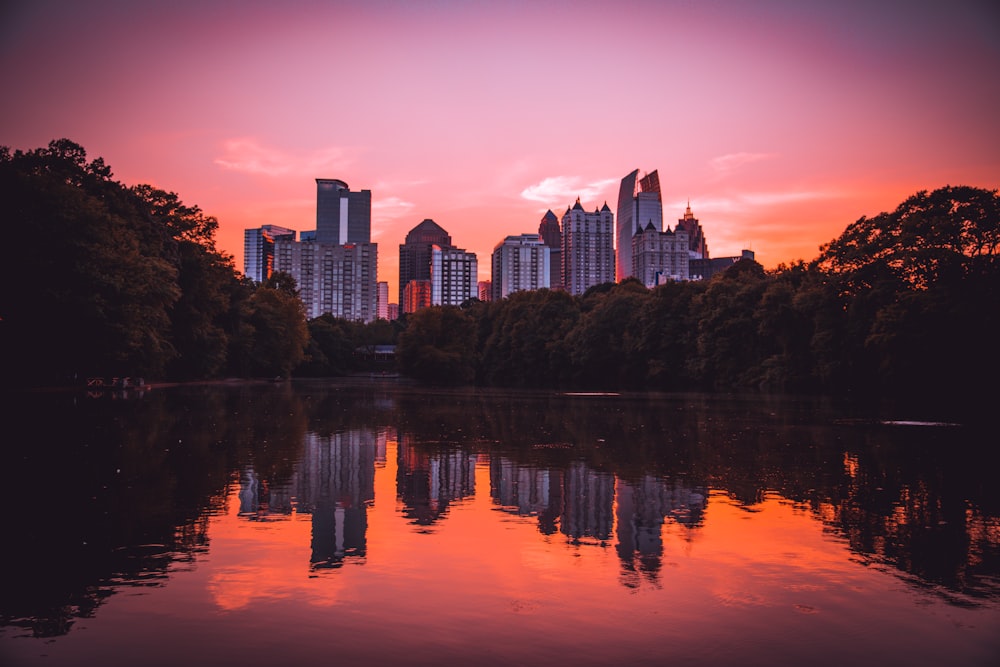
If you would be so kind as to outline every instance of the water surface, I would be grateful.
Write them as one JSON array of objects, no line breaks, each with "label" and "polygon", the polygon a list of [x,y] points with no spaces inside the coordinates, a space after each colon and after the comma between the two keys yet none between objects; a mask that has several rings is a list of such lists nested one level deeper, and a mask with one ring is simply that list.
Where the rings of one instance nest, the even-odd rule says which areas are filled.
[{"label": "water surface", "polygon": [[923,414],[879,414],[825,401],[771,397],[480,391],[429,391],[392,383],[344,382],[160,388],[132,394],[28,394],[9,397],[9,435],[2,454],[8,509],[0,613],[0,663],[13,665],[404,664],[552,665],[661,664],[704,665],[997,664],[1000,653],[1000,500],[993,479],[998,458],[984,432]]}]

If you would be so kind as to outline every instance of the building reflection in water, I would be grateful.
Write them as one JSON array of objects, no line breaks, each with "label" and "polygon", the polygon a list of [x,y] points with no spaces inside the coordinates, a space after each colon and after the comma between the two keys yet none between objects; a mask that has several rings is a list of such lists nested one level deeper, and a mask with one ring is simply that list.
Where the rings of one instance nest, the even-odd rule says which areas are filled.
[{"label": "building reflection in water", "polygon": [[457,449],[435,451],[422,446],[417,446],[409,436],[403,435],[400,440],[397,452],[397,493],[404,506],[404,515],[417,525],[430,526],[445,514],[450,502],[474,496],[476,455]]},{"label": "building reflection in water", "polygon": [[663,557],[662,527],[667,520],[690,529],[701,527],[708,499],[706,487],[689,486],[678,480],[645,475],[637,480],[628,480],[595,470],[580,462],[572,462],[565,472],[517,463],[503,456],[495,456],[490,461],[491,496],[494,502],[513,514],[538,517],[540,533],[546,534],[563,533],[575,544],[590,543],[605,545],[610,540],[614,520],[617,553],[621,561],[624,585],[636,587],[641,577],[656,584]]},{"label": "building reflection in water", "polygon": [[616,489],[617,552],[622,564],[623,584],[635,588],[643,579],[655,584],[658,580],[664,549],[662,538],[662,529],[665,521],[672,521],[689,529],[701,527],[707,505],[707,490],[703,487],[689,487],[678,480],[645,475],[637,480],[618,479]]},{"label": "building reflection in water", "polygon": [[365,429],[322,435],[312,432],[306,434],[303,454],[290,480],[280,485],[261,478],[251,467],[245,470],[241,479],[240,498],[240,515],[253,520],[266,520],[288,516],[293,512],[312,515],[312,535],[310,565],[314,569],[338,567],[348,560],[365,558],[366,552],[367,511],[374,502],[375,467],[385,465],[387,432]]}]

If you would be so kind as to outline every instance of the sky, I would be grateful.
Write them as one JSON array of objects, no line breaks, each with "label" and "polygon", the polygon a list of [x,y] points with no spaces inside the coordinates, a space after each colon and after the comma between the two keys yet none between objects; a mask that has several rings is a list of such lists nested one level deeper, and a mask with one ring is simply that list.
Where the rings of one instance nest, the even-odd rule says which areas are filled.
[{"label": "sky", "polygon": [[618,1],[369,0],[365,2],[118,1],[3,0],[0,4],[0,145],[28,151],[65,137],[85,147],[89,158],[102,157],[123,184],[150,183],[219,219],[218,244],[243,269],[243,230],[271,223],[302,231],[315,228],[316,178],[340,178],[354,190],[372,190],[372,240],[379,244],[379,276],[396,294],[399,244],[417,223],[430,217],[449,232],[455,245],[478,254],[480,279],[489,279],[491,250],[509,234],[535,233],[546,209],[560,215],[579,198],[587,210],[616,205],[620,179],[633,170],[659,171],[666,224],[681,218],[688,203],[704,229],[711,256],[731,256],[750,248],[766,268],[817,257],[819,249],[859,218],[890,210],[918,191],[953,185],[1000,188],[1000,6],[991,1],[628,0]]}]

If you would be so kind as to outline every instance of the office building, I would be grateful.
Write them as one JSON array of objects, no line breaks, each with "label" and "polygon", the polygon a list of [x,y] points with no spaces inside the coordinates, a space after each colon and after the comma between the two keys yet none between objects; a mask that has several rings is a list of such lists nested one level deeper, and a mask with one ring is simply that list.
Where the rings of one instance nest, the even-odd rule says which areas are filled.
[{"label": "office building", "polygon": [[550,287],[551,263],[551,251],[538,234],[522,234],[517,236],[508,236],[500,243],[495,246],[492,256],[492,300],[500,300],[519,290],[530,290]]},{"label": "office building", "polygon": [[[451,237],[447,232],[431,219],[425,219],[410,231],[405,238],[405,242],[399,246],[399,304],[407,304],[405,293],[407,284],[413,280],[430,280],[431,250],[434,245],[446,247],[451,245]],[[414,312],[405,308],[403,312]]]},{"label": "office building", "polygon": [[245,230],[244,247],[244,274],[256,282],[266,281],[270,276],[274,268],[274,244],[276,240],[295,241],[296,231],[275,225],[265,225],[259,228]]},{"label": "office building", "polygon": [[633,275],[632,248],[631,237],[640,229],[646,229],[651,222],[656,231],[662,231],[663,224],[661,190],[657,171],[655,170],[639,179],[639,170],[635,170],[622,179],[619,193],[615,240],[616,279],[619,282]]},{"label": "office building", "polygon": [[607,282],[613,282],[615,278],[615,256],[614,243],[615,235],[614,216],[607,204],[592,213],[586,213],[578,198],[574,206],[567,209],[562,219],[562,265],[563,287],[573,295],[581,295],[590,287]]},{"label": "office building", "polygon": [[369,243],[371,238],[371,190],[352,192],[344,181],[336,179],[316,179],[317,189],[316,240],[320,243],[343,245],[351,243]]},{"label": "office building", "polygon": [[715,258],[691,259],[689,264],[690,278],[693,280],[707,280],[729,268],[743,259],[755,261],[755,254],[752,250],[743,249],[740,256],[736,256]]},{"label": "office building", "polygon": [[478,278],[478,265],[476,255],[463,249],[447,246],[443,247],[436,244],[431,249],[430,281],[431,285],[431,305],[460,305],[469,299],[477,298]]}]

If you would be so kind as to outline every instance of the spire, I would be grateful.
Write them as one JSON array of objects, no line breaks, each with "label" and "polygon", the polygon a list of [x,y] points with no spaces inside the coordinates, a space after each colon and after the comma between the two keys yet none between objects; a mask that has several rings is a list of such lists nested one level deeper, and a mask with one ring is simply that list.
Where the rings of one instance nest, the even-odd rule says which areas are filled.
[{"label": "spire", "polygon": [[685,212],[684,215],[683,219],[688,220],[693,218],[694,217],[690,207],[690,199],[688,199],[687,207]]},{"label": "spire", "polygon": [[572,210],[583,210],[580,199],[581,198],[577,197],[575,204],[572,208],[574,209]]}]

